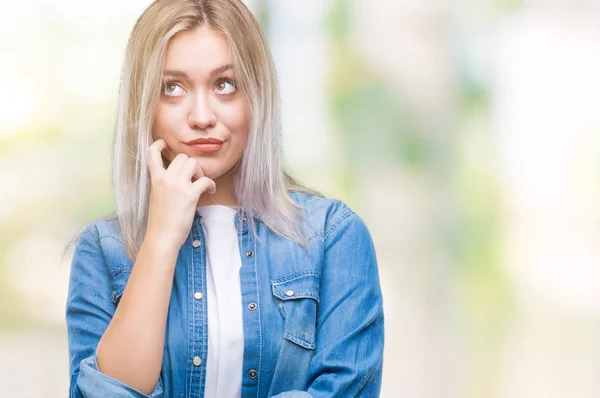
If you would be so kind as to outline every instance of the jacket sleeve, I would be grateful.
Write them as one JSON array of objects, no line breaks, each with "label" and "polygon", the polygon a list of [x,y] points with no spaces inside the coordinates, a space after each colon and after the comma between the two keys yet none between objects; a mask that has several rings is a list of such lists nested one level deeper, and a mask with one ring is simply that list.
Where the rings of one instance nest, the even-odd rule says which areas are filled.
[{"label": "jacket sleeve", "polygon": [[154,391],[149,396],[121,382],[102,373],[98,369],[96,358],[96,351],[98,343],[108,326],[116,309],[111,298],[112,287],[109,274],[100,244],[100,239],[97,227],[91,223],[82,232],[80,238],[75,247],[71,265],[68,294],[66,305],[66,318],[68,339],[70,384],[69,391],[69,398],[103,398],[107,397],[124,398],[159,398],[163,396],[162,385],[160,378]]},{"label": "jacket sleeve", "polygon": [[383,360],[384,336],[383,300],[380,286],[377,262],[373,243],[367,227],[360,217],[344,205],[342,212],[330,223],[325,232],[325,261],[321,277],[321,289],[317,323],[316,352],[309,366],[308,383],[308,392],[288,391],[275,396],[278,398],[323,397],[377,397],[380,393]]}]

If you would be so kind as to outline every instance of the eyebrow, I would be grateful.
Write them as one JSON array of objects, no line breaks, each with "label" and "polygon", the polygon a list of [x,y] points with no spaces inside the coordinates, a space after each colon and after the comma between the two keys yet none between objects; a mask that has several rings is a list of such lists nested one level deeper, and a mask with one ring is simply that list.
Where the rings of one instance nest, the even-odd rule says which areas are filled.
[{"label": "eyebrow", "polygon": [[[217,68],[210,72],[210,77],[213,77],[226,71],[229,70],[233,69],[233,65],[231,64],[227,64]],[[188,75],[183,71],[177,70],[165,70],[164,74],[166,77],[166,75],[188,79],[189,79]]]}]

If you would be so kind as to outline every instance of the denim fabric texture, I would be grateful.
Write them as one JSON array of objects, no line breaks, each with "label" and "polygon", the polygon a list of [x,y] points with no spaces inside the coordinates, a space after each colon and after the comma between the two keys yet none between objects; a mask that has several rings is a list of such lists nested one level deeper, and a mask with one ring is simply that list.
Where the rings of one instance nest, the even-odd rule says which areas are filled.
[{"label": "denim fabric texture", "polygon": [[[270,231],[255,213],[258,240],[249,232],[247,220],[239,209],[234,220],[239,233],[239,248],[242,264],[240,272],[244,335],[242,397],[312,398],[323,397],[378,397],[381,387],[384,341],[384,316],[377,261],[372,238],[363,220],[342,201],[292,192],[291,198],[303,207],[306,218],[304,227],[310,250]],[[110,397],[199,398],[204,396],[205,365],[208,358],[206,275],[206,257],[201,215],[196,213],[189,236],[179,251],[174,276],[168,315],[161,375],[153,392],[149,396],[98,371],[96,356],[97,345],[109,324],[127,284],[133,265],[127,255],[117,218],[96,221],[86,226],[75,248],[71,267],[66,313],[70,367],[70,397],[105,398]],[[198,291],[203,294],[201,300],[193,297]]]}]

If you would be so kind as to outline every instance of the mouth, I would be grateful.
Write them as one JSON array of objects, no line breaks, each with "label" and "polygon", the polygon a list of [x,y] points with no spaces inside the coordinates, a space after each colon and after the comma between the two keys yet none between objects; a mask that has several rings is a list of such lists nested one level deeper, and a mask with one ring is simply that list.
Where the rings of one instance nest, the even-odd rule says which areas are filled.
[{"label": "mouth", "polygon": [[215,144],[208,143],[204,144],[188,144],[188,145],[194,152],[205,153],[209,153],[218,151],[221,147],[221,144]]},{"label": "mouth", "polygon": [[194,152],[205,153],[209,153],[219,151],[224,141],[213,137],[206,138],[198,138],[184,143],[189,146]]}]

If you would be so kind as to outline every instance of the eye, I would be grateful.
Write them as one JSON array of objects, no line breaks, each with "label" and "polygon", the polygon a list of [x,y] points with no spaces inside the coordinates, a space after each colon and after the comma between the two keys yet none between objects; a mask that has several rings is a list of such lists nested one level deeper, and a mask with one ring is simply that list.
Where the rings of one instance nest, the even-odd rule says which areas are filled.
[{"label": "eye", "polygon": [[168,81],[163,84],[163,94],[168,97],[174,97],[179,96],[183,94],[183,89],[177,83],[172,81]]},{"label": "eye", "polygon": [[234,93],[236,90],[235,84],[232,80],[226,79],[222,79],[217,82],[215,89],[219,95],[220,94],[225,95]]}]

